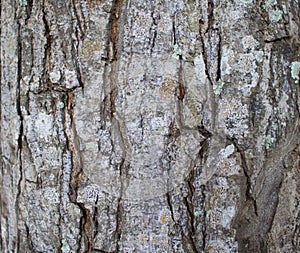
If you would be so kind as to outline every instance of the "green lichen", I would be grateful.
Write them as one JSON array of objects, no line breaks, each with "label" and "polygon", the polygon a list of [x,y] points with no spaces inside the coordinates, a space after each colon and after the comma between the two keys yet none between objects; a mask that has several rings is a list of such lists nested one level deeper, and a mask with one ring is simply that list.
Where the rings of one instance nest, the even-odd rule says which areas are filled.
[{"label": "green lichen", "polygon": [[179,48],[177,44],[175,44],[173,48],[173,52],[172,57],[178,60],[181,59],[185,59],[185,58],[182,52]]},{"label": "green lichen", "polygon": [[273,22],[277,22],[281,20],[283,13],[283,11],[278,9],[274,10],[273,10],[271,15],[271,19]]},{"label": "green lichen", "polygon": [[24,7],[27,6],[27,0],[19,0],[20,6]]},{"label": "green lichen", "polygon": [[277,0],[268,0],[267,2],[266,0],[263,6],[265,10],[266,8],[266,10],[272,7],[273,6],[274,8],[277,4]]},{"label": "green lichen", "polygon": [[246,4],[252,4],[254,2],[251,0],[239,0],[242,2]]},{"label": "green lichen", "polygon": [[295,81],[295,83],[298,83],[299,81],[300,65],[300,62],[292,62],[291,67],[291,73],[292,77]]},{"label": "green lichen", "polygon": [[270,149],[270,148],[274,142],[274,138],[270,137],[272,136],[268,134],[268,135],[263,136],[262,145],[266,150]]},{"label": "green lichen", "polygon": [[224,84],[222,80],[220,79],[214,84],[213,85],[213,91],[216,95],[220,95],[222,91]]},{"label": "green lichen", "polygon": [[263,61],[264,52],[261,50],[257,52],[256,57],[256,61],[260,63]]},{"label": "green lichen", "polygon": [[276,6],[277,4],[277,0],[268,0],[270,1],[266,1],[265,6],[269,6],[268,7],[272,6]]},{"label": "green lichen", "polygon": [[65,239],[62,240],[62,245],[61,250],[63,253],[67,253],[70,252],[70,247]]}]

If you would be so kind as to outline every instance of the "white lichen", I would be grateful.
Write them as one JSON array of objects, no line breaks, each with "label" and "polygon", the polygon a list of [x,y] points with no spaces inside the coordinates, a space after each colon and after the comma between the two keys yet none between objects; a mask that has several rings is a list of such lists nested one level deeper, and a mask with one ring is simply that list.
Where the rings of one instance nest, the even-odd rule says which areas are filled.
[{"label": "white lichen", "polygon": [[295,81],[295,83],[298,83],[299,81],[300,65],[300,62],[292,62],[291,67],[291,73],[292,77]]}]

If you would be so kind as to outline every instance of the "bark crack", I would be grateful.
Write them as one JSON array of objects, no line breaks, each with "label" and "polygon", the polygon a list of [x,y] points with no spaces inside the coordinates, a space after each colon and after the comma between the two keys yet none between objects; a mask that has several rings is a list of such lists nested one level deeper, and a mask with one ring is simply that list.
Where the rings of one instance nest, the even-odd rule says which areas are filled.
[{"label": "bark crack", "polygon": [[244,152],[241,150],[236,141],[232,138],[230,139],[228,138],[229,141],[233,144],[240,156],[242,163],[242,167],[244,175],[246,179],[246,193],[245,191],[246,200],[250,201],[251,202],[254,209],[254,213],[257,217],[258,215],[258,213],[256,200],[254,196],[253,195],[253,189],[251,182],[251,178],[249,174],[249,170]]},{"label": "bark crack", "polygon": [[[193,196],[194,196],[195,188],[193,184],[195,178],[194,177],[194,170],[191,170],[188,177],[186,181],[188,190],[188,194],[187,196],[183,198],[184,202],[185,207],[186,205],[187,215],[187,234],[186,234],[182,231],[183,236],[183,240],[189,245],[189,252],[192,252],[197,253],[198,251],[196,245],[194,241],[193,236],[195,233],[195,228],[194,223],[195,219],[194,215]],[[193,161],[190,167],[194,167]]]},{"label": "bark crack", "polygon": [[83,172],[82,162],[82,158],[79,149],[79,142],[74,121],[74,108],[75,102],[73,93],[69,92],[67,95],[66,110],[70,118],[69,124],[66,128],[68,132],[65,133],[66,137],[66,146],[67,150],[71,153],[71,178],[69,184],[70,189],[69,196],[70,202],[76,205],[80,210],[82,215],[80,219],[80,241],[79,245],[78,252],[91,252],[93,242],[92,237],[91,228],[92,220],[89,209],[85,207],[84,204],[77,201],[78,190],[80,187],[81,179]]},{"label": "bark crack", "polygon": [[[19,177],[17,185],[17,191],[15,204],[16,216],[16,221],[18,225],[19,217],[19,206],[20,198],[22,191],[22,186],[21,186],[23,179],[23,160],[22,162],[23,154],[23,148],[24,126],[24,116],[22,112],[21,97],[21,91],[22,69],[22,50],[21,27],[21,23],[19,19],[18,22],[18,28],[17,32],[18,32],[17,42],[18,62],[17,76],[16,99],[16,106],[17,112],[20,122],[18,140],[17,139],[18,147],[18,151],[19,173]],[[17,252],[19,252],[20,240],[20,231],[18,228],[17,235],[17,243],[16,241]]]},{"label": "bark crack", "polygon": [[51,64],[52,50],[51,46],[53,42],[53,37],[51,34],[51,29],[48,21],[46,15],[45,7],[45,3],[46,1],[44,0],[43,3],[43,7],[42,12],[43,14],[42,19],[44,24],[45,30],[44,35],[46,39],[45,50],[44,57],[44,61],[43,66],[44,64],[44,69],[42,77],[42,85],[46,86],[45,87],[41,87],[41,89],[52,90],[52,84],[49,77],[49,73],[51,70]]},{"label": "bark crack", "polygon": [[205,192],[205,187],[203,184],[200,189],[201,189],[201,202],[202,206],[201,207],[203,211],[202,230],[202,251],[205,252],[206,244],[207,235],[206,226],[206,218],[207,214],[205,206],[206,197]]},{"label": "bark crack", "polygon": [[183,66],[182,55],[180,59],[180,64],[178,74],[178,84],[177,97],[180,101],[184,101],[183,100],[185,96],[186,90],[185,91],[184,79]]}]

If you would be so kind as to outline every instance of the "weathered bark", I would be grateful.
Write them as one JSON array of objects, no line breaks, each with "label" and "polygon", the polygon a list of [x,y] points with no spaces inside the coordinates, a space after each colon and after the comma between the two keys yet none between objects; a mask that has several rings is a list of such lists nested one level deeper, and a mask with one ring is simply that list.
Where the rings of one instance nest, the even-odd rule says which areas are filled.
[{"label": "weathered bark", "polygon": [[9,0],[1,2],[1,88],[0,92],[1,146],[1,199],[0,252],[288,252],[300,252],[299,219],[299,133],[300,9],[298,0],[193,0],[106,0]]}]

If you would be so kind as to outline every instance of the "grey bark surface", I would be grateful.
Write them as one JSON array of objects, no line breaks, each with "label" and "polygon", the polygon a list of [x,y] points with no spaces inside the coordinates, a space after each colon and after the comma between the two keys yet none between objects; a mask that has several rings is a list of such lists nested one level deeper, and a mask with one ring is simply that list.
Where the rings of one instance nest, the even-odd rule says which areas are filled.
[{"label": "grey bark surface", "polygon": [[0,252],[243,252],[300,252],[299,140],[300,4],[298,0],[97,0],[1,0],[0,106],[1,165],[0,178]]}]

